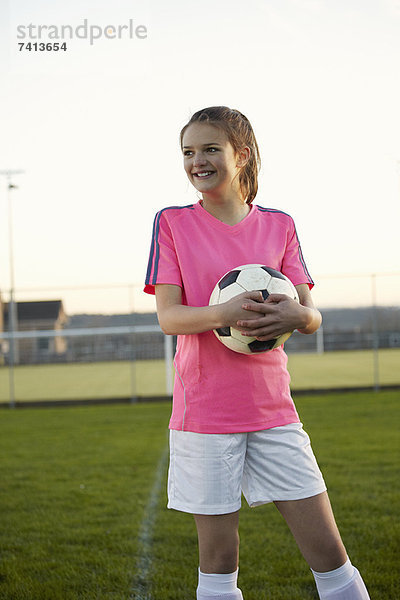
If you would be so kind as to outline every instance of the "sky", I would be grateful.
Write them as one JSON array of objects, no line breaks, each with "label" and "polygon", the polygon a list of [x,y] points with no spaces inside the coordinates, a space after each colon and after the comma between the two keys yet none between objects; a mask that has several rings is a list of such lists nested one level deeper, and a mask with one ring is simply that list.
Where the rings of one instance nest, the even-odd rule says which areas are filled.
[{"label": "sky", "polygon": [[[308,268],[316,282],[313,294],[317,306],[349,306],[370,304],[375,281],[377,302],[400,306],[399,220],[400,216],[400,0],[203,0],[202,4],[178,0],[69,1],[53,0],[0,0],[0,74],[3,89],[0,100],[0,170],[17,169],[25,171],[11,180],[19,188],[12,190],[14,275],[17,300],[63,299],[67,314],[155,310],[154,299],[142,293],[154,216],[163,207],[199,201],[183,171],[178,132],[197,109],[222,104],[241,110],[251,120],[261,151],[262,163],[256,204],[285,211],[294,218]],[[6,300],[10,286],[7,179],[0,176],[0,292]],[[18,44],[66,42],[67,50],[29,51]],[[41,39],[29,39],[28,34],[37,35],[41,24]],[[101,37],[90,40],[90,31]]]}]

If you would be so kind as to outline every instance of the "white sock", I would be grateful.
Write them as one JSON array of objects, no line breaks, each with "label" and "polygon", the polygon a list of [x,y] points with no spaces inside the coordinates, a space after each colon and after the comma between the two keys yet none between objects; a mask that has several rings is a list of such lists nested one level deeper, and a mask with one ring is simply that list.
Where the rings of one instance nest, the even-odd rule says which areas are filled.
[{"label": "white sock", "polygon": [[198,575],[197,600],[214,600],[219,598],[222,600],[242,600],[242,596],[241,591],[237,588],[238,568],[235,572],[227,574],[214,574],[202,573],[199,568]]},{"label": "white sock", "polygon": [[357,569],[353,566],[348,558],[346,562],[340,567],[332,571],[322,573],[311,570],[314,576],[319,596],[321,600],[369,600],[369,596],[364,583]]}]

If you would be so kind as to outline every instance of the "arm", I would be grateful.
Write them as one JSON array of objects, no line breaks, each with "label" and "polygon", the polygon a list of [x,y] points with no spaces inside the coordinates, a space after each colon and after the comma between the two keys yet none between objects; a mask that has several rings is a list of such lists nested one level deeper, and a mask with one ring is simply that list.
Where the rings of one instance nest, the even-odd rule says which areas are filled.
[{"label": "arm", "polygon": [[303,313],[304,317],[304,326],[297,328],[300,333],[307,334],[311,334],[318,330],[322,322],[322,317],[320,312],[314,305],[309,287],[306,283],[301,285],[295,286],[299,296],[299,301],[301,306],[306,309]]},{"label": "arm", "polygon": [[265,302],[253,304],[251,301],[245,301],[242,306],[247,310],[258,312],[260,316],[258,320],[239,320],[237,324],[238,329],[245,335],[256,337],[261,340],[267,340],[275,338],[284,333],[298,329],[301,333],[308,334],[314,333],[321,326],[322,318],[320,312],[315,308],[308,285],[306,284],[295,286],[299,296],[299,303],[285,295],[281,294],[271,294]]},{"label": "arm", "polygon": [[254,318],[258,319],[259,315],[250,309],[246,310],[242,308],[243,301],[252,301],[256,304],[262,301],[262,297],[259,292],[246,292],[222,304],[211,306],[194,307],[182,305],[182,290],[180,286],[167,284],[156,284],[155,289],[158,319],[160,326],[165,334],[171,335],[200,333],[221,327],[230,326],[235,326],[238,319],[244,318],[249,319]]}]

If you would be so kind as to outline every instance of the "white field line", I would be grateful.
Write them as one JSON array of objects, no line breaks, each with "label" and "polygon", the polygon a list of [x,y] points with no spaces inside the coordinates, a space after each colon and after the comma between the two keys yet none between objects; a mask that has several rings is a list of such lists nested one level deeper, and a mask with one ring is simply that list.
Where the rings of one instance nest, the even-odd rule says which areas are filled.
[{"label": "white field line", "polygon": [[153,600],[150,590],[150,583],[149,579],[152,566],[152,540],[158,502],[164,479],[165,470],[169,453],[169,446],[165,447],[159,460],[153,485],[138,534],[138,545],[134,578],[135,579],[131,589],[131,594],[128,600]]}]

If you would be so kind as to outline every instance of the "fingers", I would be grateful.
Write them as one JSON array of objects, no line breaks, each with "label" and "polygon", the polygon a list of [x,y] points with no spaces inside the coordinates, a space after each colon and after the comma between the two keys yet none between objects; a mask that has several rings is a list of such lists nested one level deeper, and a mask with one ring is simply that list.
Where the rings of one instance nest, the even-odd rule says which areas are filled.
[{"label": "fingers", "polygon": [[282,328],[274,324],[266,325],[265,324],[251,326],[247,328],[238,328],[241,334],[247,337],[253,337],[260,341],[264,341],[276,338],[283,334],[288,332],[282,330]]},{"label": "fingers", "polygon": [[246,310],[249,310],[257,312],[264,313],[263,303],[254,301],[250,302],[245,302],[242,304],[242,308]]},{"label": "fingers", "polygon": [[241,320],[237,321],[237,326],[244,329],[244,330],[248,330],[250,328],[253,330],[259,329],[259,328],[264,326],[265,328],[265,320],[262,318],[259,319],[255,318],[257,319]]},{"label": "fingers", "polygon": [[252,300],[259,303],[264,301],[263,295],[262,295],[261,291],[249,291],[251,292],[246,292],[243,296],[244,299],[247,299]]},{"label": "fingers", "polygon": [[[276,337],[289,330],[289,323],[287,323],[287,312],[288,306],[284,305],[283,302],[291,302],[290,298],[284,294],[272,294],[264,301],[257,298],[263,295],[259,292],[253,292],[243,298],[242,308],[252,314],[252,318],[239,319],[236,323],[237,327],[243,335],[254,337],[263,341]],[[253,315],[259,313],[258,318]]]},{"label": "fingers", "polygon": [[259,328],[249,329],[244,330],[240,330],[241,334],[247,337],[253,337],[260,341],[266,341],[278,337],[282,334],[280,332],[276,332],[276,330],[264,327]]},{"label": "fingers", "polygon": [[250,301],[245,300],[242,305],[242,309],[249,310],[262,313],[263,314],[269,313],[274,309],[270,306],[266,306],[266,304],[263,300],[262,302],[258,301]]},{"label": "fingers", "polygon": [[285,294],[270,294],[265,301],[265,302],[273,303],[277,303],[287,300],[290,297]]},{"label": "fingers", "polygon": [[247,310],[255,310],[261,312],[265,312],[262,307],[263,305],[268,304],[278,304],[282,302],[290,300],[288,296],[284,294],[270,294],[266,300],[263,299],[262,293],[257,291],[258,292],[251,292],[247,293],[243,296],[244,300],[242,307]]}]

